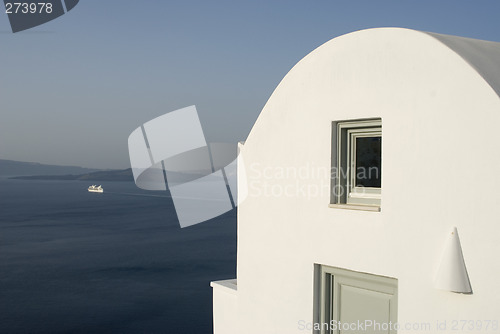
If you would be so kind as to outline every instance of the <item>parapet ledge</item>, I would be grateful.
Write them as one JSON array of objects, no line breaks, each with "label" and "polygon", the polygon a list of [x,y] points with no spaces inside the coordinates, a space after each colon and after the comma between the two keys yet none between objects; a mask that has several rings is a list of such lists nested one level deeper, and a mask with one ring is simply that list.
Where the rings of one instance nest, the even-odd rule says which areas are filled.
[{"label": "parapet ledge", "polygon": [[228,293],[235,294],[237,293],[237,279],[228,279],[230,280],[226,280],[214,281],[210,283],[210,286],[215,289],[219,289]]}]

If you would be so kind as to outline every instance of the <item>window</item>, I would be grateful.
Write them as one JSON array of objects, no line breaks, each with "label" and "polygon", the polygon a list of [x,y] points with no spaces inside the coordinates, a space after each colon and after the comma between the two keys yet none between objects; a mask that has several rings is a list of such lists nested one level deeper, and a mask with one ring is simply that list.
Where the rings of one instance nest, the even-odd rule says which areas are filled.
[{"label": "window", "polygon": [[352,333],[383,333],[392,334],[397,332],[397,298],[398,283],[397,279],[393,278],[352,271],[344,269],[315,264],[316,287],[315,304],[315,334]]},{"label": "window", "polygon": [[332,194],[331,203],[337,206],[364,209],[378,211],[381,203],[381,173],[382,127],[380,118],[365,120],[334,122],[332,129]]}]

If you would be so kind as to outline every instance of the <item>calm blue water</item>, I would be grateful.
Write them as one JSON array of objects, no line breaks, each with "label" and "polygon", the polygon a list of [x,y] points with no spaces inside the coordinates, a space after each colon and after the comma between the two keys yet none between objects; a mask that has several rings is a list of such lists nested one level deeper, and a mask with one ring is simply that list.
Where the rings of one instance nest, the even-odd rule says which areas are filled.
[{"label": "calm blue water", "polygon": [[80,181],[32,181],[0,179],[0,333],[167,333],[171,334],[212,333],[212,299],[210,281],[235,277],[236,263],[236,215],[234,210],[209,222],[183,229],[178,225],[173,207],[168,197],[153,197],[166,193],[141,191],[131,182],[109,182],[103,184],[104,194],[87,193],[88,184]]}]

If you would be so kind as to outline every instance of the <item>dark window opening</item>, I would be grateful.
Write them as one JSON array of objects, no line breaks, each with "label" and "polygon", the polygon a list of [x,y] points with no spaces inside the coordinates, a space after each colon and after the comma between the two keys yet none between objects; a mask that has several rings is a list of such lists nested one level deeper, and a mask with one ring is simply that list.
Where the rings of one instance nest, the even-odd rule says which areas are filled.
[{"label": "dark window opening", "polygon": [[360,137],[356,138],[355,150],[356,160],[356,179],[355,186],[360,187],[364,187],[381,188],[381,136],[376,137]]}]

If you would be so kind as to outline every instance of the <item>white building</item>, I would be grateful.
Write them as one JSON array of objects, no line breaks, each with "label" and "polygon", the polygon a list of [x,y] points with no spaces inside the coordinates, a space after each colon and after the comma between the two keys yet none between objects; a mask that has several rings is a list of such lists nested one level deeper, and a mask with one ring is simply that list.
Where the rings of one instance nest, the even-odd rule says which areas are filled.
[{"label": "white building", "polygon": [[[500,185],[500,43],[394,28],[381,28],[356,32],[333,39],[307,55],[287,74],[269,99],[244,145],[240,145],[239,183],[247,185],[248,194],[238,208],[238,235],[237,280],[214,282],[214,334],[257,334],[328,333],[325,323],[347,325],[367,320],[366,326],[349,332],[372,333],[378,328],[383,333],[419,332],[435,333],[500,332],[500,290],[498,286],[500,243],[499,193]],[[353,173],[369,169],[381,175],[360,176]],[[322,331],[313,331],[314,325],[323,327]]]}]

